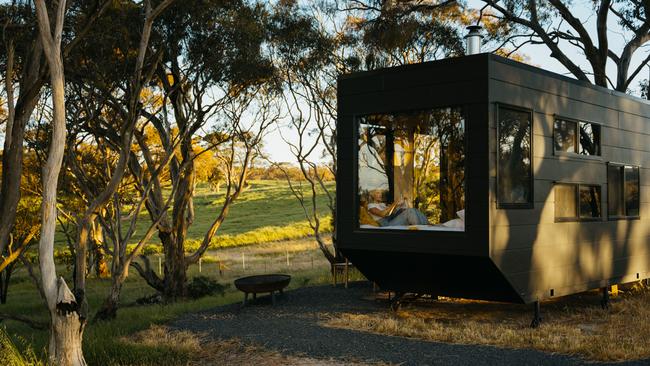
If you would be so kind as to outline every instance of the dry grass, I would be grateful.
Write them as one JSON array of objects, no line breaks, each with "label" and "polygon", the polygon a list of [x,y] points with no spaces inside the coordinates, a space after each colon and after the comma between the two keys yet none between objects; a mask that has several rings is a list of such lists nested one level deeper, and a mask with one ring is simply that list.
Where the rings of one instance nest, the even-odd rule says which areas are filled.
[{"label": "dry grass", "polygon": [[248,366],[252,365],[265,366],[329,366],[342,365],[363,366],[368,364],[353,361],[323,360],[305,357],[289,356],[257,346],[247,345],[236,339],[216,341],[210,340],[202,334],[198,334],[187,331],[174,330],[163,326],[154,326],[122,340],[129,343],[147,347],[163,347],[186,354],[188,362],[181,364],[191,366],[223,365],[236,366]]},{"label": "dry grass", "polygon": [[600,361],[617,361],[650,358],[650,290],[635,284],[612,301],[610,310],[602,310],[598,304],[599,294],[595,292],[557,299],[552,302],[542,304],[542,316],[544,320],[541,327],[537,329],[529,328],[532,315],[532,308],[525,306],[444,298],[430,306],[412,306],[393,315],[382,312],[367,314],[346,313],[329,319],[323,325],[389,335],[409,337],[448,343],[492,345],[513,348],[531,348],[549,352],[577,355],[589,360]]}]

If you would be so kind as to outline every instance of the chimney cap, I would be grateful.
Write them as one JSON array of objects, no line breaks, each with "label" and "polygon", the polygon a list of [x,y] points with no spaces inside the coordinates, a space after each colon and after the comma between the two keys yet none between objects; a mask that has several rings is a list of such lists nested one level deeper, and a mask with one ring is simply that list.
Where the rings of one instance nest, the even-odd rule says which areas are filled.
[{"label": "chimney cap", "polygon": [[484,28],[479,25],[471,25],[466,27],[466,28],[469,32],[468,33],[464,38],[465,38],[473,36],[478,36],[482,38],[483,38],[483,35],[479,32]]}]

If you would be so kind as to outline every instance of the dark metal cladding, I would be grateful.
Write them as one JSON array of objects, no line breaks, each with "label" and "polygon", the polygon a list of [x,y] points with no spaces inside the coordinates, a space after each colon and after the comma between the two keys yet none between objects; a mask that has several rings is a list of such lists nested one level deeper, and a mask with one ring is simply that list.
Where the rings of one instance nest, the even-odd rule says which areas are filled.
[{"label": "dark metal cladding", "polygon": [[[386,290],[524,303],[528,303],[614,284],[650,277],[650,226],[648,222],[650,175],[646,162],[650,161],[650,104],[646,101],[565,77],[490,54],[475,55],[340,76],[338,83],[337,247],[367,278]],[[433,109],[442,107],[462,107],[465,120],[465,231],[381,230],[360,228],[358,208],[360,203],[357,150],[358,133],[356,120],[358,116]],[[530,150],[532,183],[529,191],[530,205],[497,205],[497,120],[499,105],[529,112],[532,120]],[[553,150],[554,123],[557,118],[599,125],[601,156],[563,154]],[[608,165],[638,167],[638,213],[631,217],[608,217]],[[556,216],[554,186],[560,183],[596,188],[601,217],[559,221]]]}]

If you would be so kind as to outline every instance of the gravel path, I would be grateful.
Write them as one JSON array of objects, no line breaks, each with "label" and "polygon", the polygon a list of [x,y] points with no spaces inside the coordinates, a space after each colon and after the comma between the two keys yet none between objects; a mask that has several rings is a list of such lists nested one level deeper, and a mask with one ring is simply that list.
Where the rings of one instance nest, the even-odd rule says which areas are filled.
[{"label": "gravel path", "polygon": [[[358,285],[347,289],[324,286],[299,289],[285,293],[274,308],[270,306],[268,298],[259,298],[257,304],[241,309],[238,303],[183,317],[171,325],[176,328],[205,333],[215,339],[234,338],[293,355],[304,355],[311,358],[349,360],[409,365],[582,365],[588,363],[578,358],[526,349],[522,350],[472,345],[457,345],[424,341],[323,327],[319,323],[325,315],[341,312],[366,313],[383,308],[387,311],[387,305],[366,300],[371,292],[369,287]],[[650,360],[636,362],[616,363],[611,365],[650,365]]]}]

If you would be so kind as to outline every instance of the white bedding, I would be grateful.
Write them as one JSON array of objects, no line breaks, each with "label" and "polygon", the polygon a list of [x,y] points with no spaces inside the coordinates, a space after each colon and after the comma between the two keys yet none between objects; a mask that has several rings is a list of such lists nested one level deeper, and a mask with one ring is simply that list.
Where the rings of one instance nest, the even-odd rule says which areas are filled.
[{"label": "white bedding", "polygon": [[463,232],[465,228],[459,227],[461,228],[449,227],[441,225],[415,225],[393,226],[387,226],[381,227],[369,225],[360,225],[360,228],[365,229],[391,230],[404,230],[427,231],[450,231]]}]

